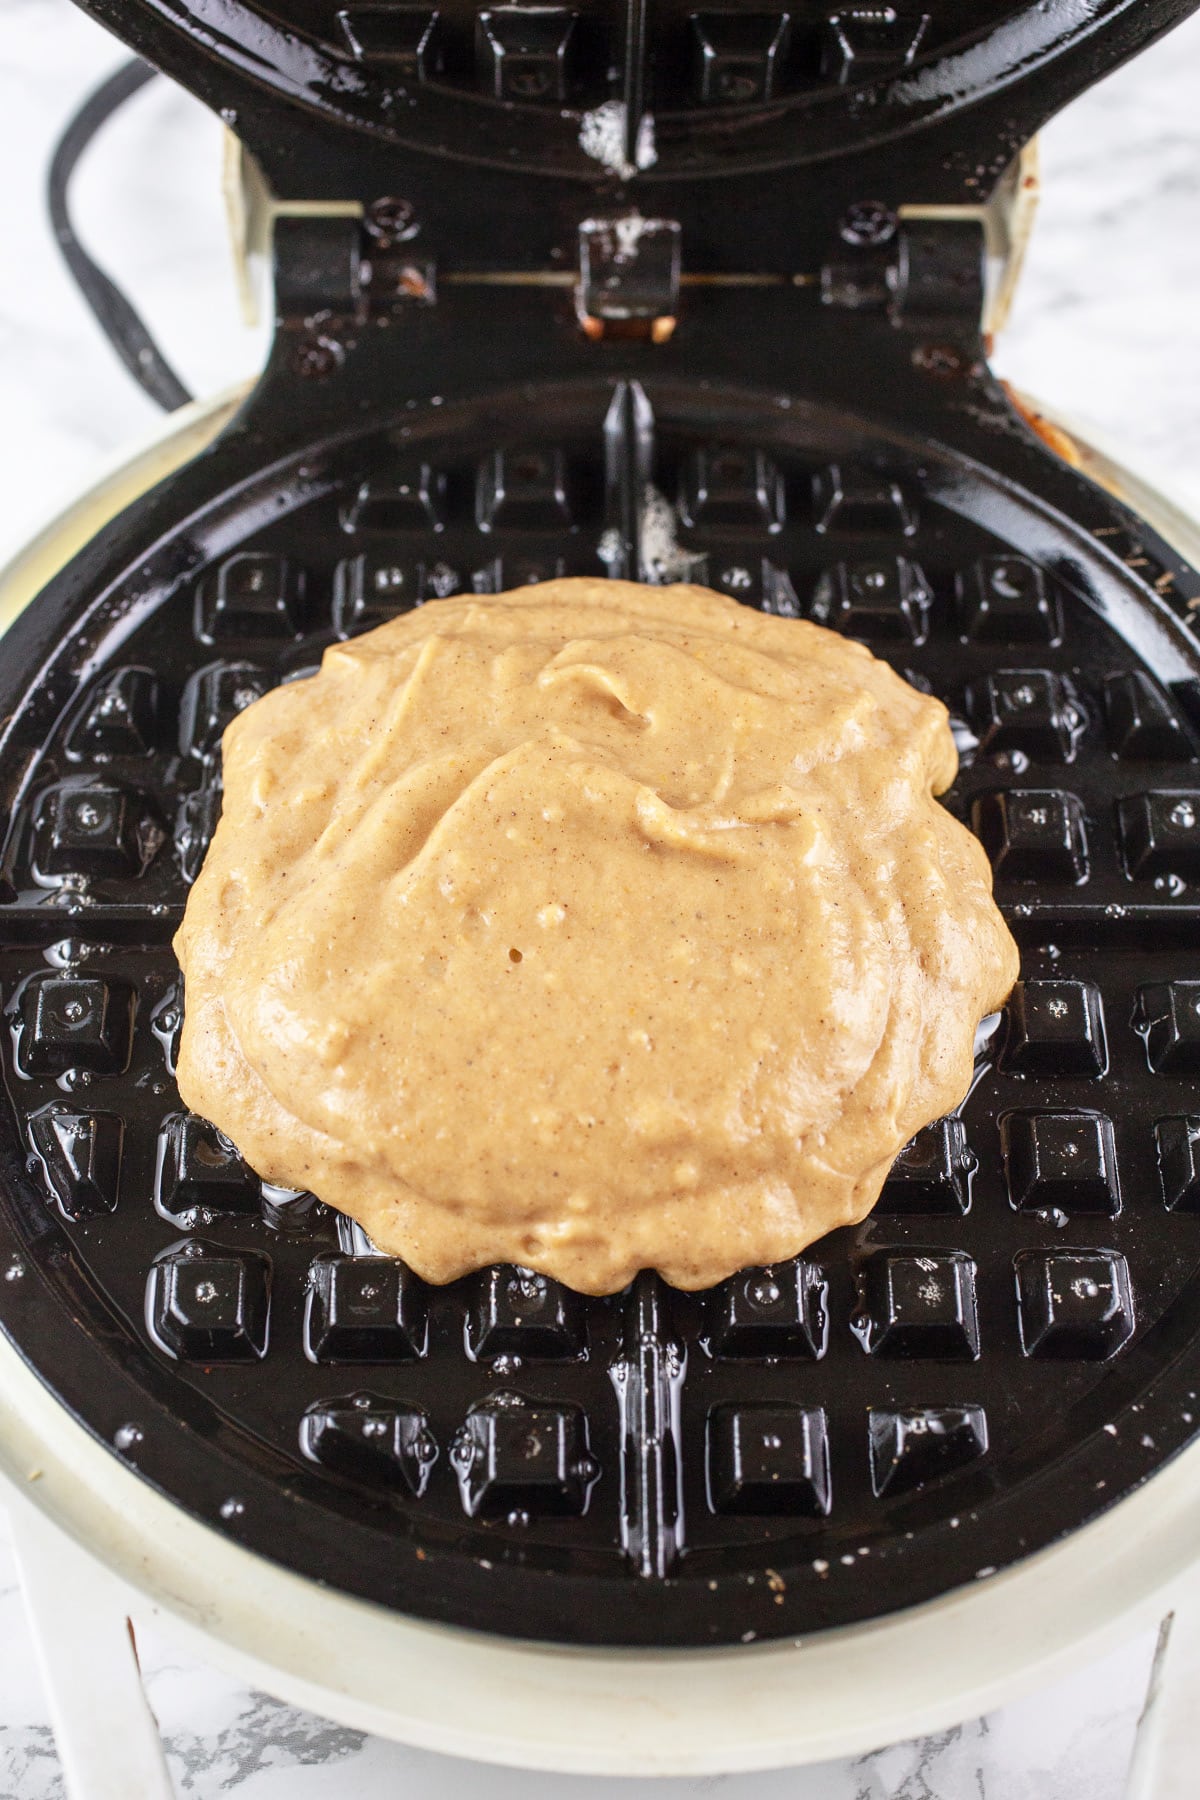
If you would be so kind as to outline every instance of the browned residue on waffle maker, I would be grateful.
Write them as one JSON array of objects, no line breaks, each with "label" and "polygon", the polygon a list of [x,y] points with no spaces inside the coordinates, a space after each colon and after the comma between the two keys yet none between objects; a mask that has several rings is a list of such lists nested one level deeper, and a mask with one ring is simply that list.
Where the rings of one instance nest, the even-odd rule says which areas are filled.
[{"label": "browned residue on waffle maker", "polygon": [[179,1081],[186,1104],[214,1119],[264,1177],[311,1191],[360,1220],[376,1244],[436,1283],[502,1260],[531,1266],[590,1293],[616,1291],[644,1266],[685,1288],[709,1286],[740,1267],[780,1261],[871,1208],[897,1149],[966,1094],[976,1022],[1004,1001],[1019,967],[980,844],[935,801],[957,770],[946,711],[861,647],[817,626],[760,615],[703,589],[567,579],[493,598],[442,600],[327,652],[319,676],[278,688],[238,717],[224,736],[225,809],[175,943],[187,980]]}]

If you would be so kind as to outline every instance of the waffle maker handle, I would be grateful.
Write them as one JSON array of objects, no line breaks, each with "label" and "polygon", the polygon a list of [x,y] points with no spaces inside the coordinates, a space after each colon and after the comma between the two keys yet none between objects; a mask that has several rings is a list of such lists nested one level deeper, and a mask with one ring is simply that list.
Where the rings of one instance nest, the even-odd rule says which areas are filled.
[{"label": "waffle maker handle", "polygon": [[125,1591],[116,1578],[10,1486],[5,1497],[28,1615],[69,1800],[176,1800],[158,1729],[143,1688]]}]

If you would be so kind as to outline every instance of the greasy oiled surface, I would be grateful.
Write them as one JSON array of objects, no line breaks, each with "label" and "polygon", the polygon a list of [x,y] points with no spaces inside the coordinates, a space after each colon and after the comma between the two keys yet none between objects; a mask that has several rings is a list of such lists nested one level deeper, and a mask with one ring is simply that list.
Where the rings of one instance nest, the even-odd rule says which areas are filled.
[{"label": "greasy oiled surface", "polygon": [[179,1082],[186,1104],[218,1123],[265,1178],[311,1191],[360,1220],[376,1244],[437,1283],[498,1260],[529,1265],[591,1293],[614,1291],[647,1265],[682,1287],[708,1286],[740,1267],[783,1259],[870,1209],[897,1149],[967,1092],[976,1022],[1004,1000],[1017,973],[1017,950],[993,902],[983,849],[935,800],[957,769],[946,712],[857,645],[814,625],[765,617],[700,588],[567,579],[492,598],[440,600],[326,653],[320,675],[273,691],[236,719],[224,736],[224,811],[175,944],[187,981]]}]

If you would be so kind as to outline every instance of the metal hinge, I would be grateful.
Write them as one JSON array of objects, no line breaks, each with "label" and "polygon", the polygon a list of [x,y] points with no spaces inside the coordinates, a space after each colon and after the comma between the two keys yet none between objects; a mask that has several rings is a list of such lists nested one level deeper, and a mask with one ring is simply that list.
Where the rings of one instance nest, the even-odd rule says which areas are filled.
[{"label": "metal hinge", "polygon": [[337,370],[368,329],[390,322],[393,316],[409,306],[434,306],[437,296],[436,268],[431,259],[414,254],[408,243],[371,228],[370,215],[277,213],[273,221],[276,329],[288,345],[292,370],[305,378],[325,378]]},{"label": "metal hinge", "polygon": [[981,226],[975,221],[928,219],[899,219],[890,214],[890,223],[883,217],[875,236],[857,244],[847,238],[821,270],[821,299],[825,305],[857,312],[884,312],[896,327],[918,329],[953,326],[981,329],[984,309],[984,240]]},{"label": "metal hinge", "polygon": [[864,202],[850,208],[841,222],[838,246],[821,271],[822,298],[826,304],[859,311],[886,311],[895,325],[924,329],[942,322],[974,323],[989,337],[1000,331],[1007,319],[1031,231],[1040,190],[1036,140],[1021,150],[985,204],[946,206],[905,206],[893,211],[878,203]]}]

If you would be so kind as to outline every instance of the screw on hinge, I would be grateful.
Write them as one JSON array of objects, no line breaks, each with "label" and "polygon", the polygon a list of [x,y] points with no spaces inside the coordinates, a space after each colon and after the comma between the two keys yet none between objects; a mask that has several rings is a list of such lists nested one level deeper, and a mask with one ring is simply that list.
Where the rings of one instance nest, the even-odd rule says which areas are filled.
[{"label": "screw on hinge", "polygon": [[839,226],[839,234],[846,243],[856,247],[877,246],[888,242],[895,234],[898,222],[895,212],[881,201],[869,200],[853,203],[845,212]]},{"label": "screw on hinge", "polygon": [[293,370],[300,378],[319,380],[327,378],[340,368],[345,358],[345,347],[329,337],[310,334],[300,339],[293,348],[292,357]]},{"label": "screw on hinge", "polygon": [[938,377],[949,378],[977,369],[978,364],[958,347],[947,343],[932,342],[919,345],[912,352],[913,365],[924,372]]},{"label": "screw on hinge", "polygon": [[414,204],[407,199],[389,196],[377,199],[368,206],[363,215],[363,228],[375,243],[387,247],[413,239],[421,229]]}]

